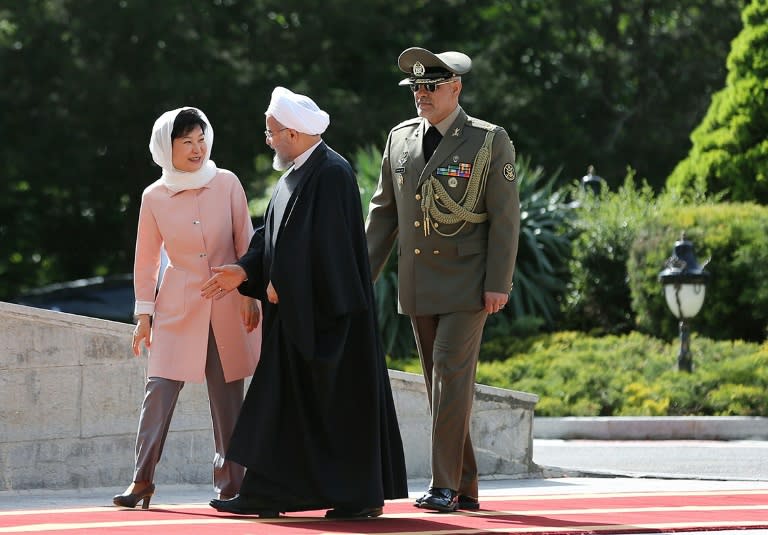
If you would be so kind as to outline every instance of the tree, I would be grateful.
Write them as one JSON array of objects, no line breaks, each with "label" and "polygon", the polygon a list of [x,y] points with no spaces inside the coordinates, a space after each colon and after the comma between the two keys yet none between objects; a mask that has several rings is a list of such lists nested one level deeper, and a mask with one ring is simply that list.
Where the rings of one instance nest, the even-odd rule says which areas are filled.
[{"label": "tree", "polygon": [[713,96],[707,114],[691,136],[693,146],[687,157],[678,164],[668,179],[668,189],[681,195],[687,192],[725,192],[725,198],[736,201],[755,201],[768,205],[768,96],[768,0],[754,0],[744,9],[742,17],[744,28],[734,40],[727,60],[728,74],[725,87]]},{"label": "tree", "polygon": [[563,165],[563,179],[569,181],[582,176],[591,163],[613,189],[621,184],[628,165],[658,190],[674,165],[688,149],[687,135],[704,112],[712,92],[721,85],[725,75],[723,47],[738,31],[741,0],[564,0],[507,2],[499,0],[490,7],[479,11],[474,24],[476,34],[486,36],[470,45],[476,65],[466,85],[470,110],[482,117],[496,118],[507,127],[519,150],[551,170]]},{"label": "tree", "polygon": [[[25,287],[83,276],[129,271],[133,256],[133,242],[141,190],[159,176],[158,168],[152,165],[147,146],[152,123],[161,112],[184,104],[202,107],[214,124],[217,133],[214,158],[237,165],[250,150],[253,139],[237,138],[237,126],[223,119],[236,110],[241,94],[237,87],[250,79],[246,68],[235,81],[229,73],[242,66],[242,56],[227,54],[217,45],[240,30],[239,26],[219,28],[228,17],[221,2],[197,5],[171,0],[152,10],[149,2],[31,0],[0,12],[0,62],[4,83],[0,89],[3,112],[0,124],[5,132],[13,133],[0,148],[3,177],[0,199],[0,230],[3,246],[0,262],[0,299]],[[244,122],[257,112],[241,111]],[[243,154],[239,160],[228,157],[232,154]]]},{"label": "tree", "polygon": [[438,51],[456,49],[468,52],[476,64],[465,80],[463,103],[469,113],[506,127],[519,150],[549,172],[562,167],[562,180],[569,182],[592,162],[610,182],[629,164],[648,177],[665,176],[688,148],[687,135],[724,77],[724,46],[738,30],[739,0],[520,0],[453,0],[394,3],[388,0],[205,0],[190,3],[178,0],[0,0],[0,127],[5,134],[0,153],[0,300],[42,283],[130,271],[140,192],[160,175],[146,148],[150,127],[160,112],[184,105],[200,106],[211,120],[217,133],[212,159],[240,176],[251,199],[262,191],[273,172],[258,163],[271,153],[263,143],[264,111],[273,87],[280,84],[311,95],[333,118],[325,139],[344,155],[351,156],[358,147],[382,144],[389,128],[414,114],[411,92],[398,86],[397,55],[414,44]]}]

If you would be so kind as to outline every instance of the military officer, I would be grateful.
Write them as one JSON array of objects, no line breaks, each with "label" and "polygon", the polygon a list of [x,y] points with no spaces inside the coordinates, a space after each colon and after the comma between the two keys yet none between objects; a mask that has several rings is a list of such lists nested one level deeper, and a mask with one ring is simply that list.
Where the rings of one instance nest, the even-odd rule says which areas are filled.
[{"label": "military officer", "polygon": [[395,126],[389,134],[383,157],[378,187],[370,203],[366,232],[373,276],[378,277],[397,238],[398,258],[399,312],[410,316],[420,357],[432,415],[432,479],[428,491],[415,502],[416,507],[446,512],[479,508],[477,468],[469,432],[476,371],[482,333],[487,316],[504,308],[511,290],[519,234],[519,207],[514,148],[505,129],[467,115],[459,104],[463,76],[471,70],[471,59],[465,54],[451,51],[436,54],[415,46],[402,52],[397,66],[409,76],[399,83],[412,89],[418,116]]}]

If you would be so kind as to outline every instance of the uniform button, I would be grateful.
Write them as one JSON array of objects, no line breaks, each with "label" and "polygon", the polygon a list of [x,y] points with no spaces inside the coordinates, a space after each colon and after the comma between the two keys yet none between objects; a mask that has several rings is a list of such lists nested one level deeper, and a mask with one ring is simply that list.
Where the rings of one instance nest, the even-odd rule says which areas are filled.
[{"label": "uniform button", "polygon": [[415,227],[419,227],[421,223],[419,223],[421,222],[417,220],[413,222]]},{"label": "uniform button", "polygon": [[415,199],[418,200],[416,201],[421,200],[421,196],[420,194],[416,194],[415,197]]},{"label": "uniform button", "polygon": [[439,223],[437,222],[433,222],[433,226],[436,228],[439,227]]},{"label": "uniform button", "polygon": [[415,254],[418,255],[421,253],[420,249],[416,248],[414,251]]},{"label": "uniform button", "polygon": [[435,255],[439,255],[440,253],[440,251],[436,249],[437,250],[433,250],[433,254]]}]

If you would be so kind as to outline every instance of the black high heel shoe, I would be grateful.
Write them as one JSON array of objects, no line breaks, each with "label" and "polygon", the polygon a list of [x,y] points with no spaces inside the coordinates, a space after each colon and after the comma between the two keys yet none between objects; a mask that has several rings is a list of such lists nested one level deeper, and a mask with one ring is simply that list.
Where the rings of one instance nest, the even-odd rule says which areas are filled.
[{"label": "black high heel shoe", "polygon": [[143,501],[141,508],[145,510],[149,508],[150,500],[154,493],[155,487],[154,483],[151,483],[138,493],[125,493],[113,496],[113,503],[117,506],[129,508],[135,508],[139,501]]}]

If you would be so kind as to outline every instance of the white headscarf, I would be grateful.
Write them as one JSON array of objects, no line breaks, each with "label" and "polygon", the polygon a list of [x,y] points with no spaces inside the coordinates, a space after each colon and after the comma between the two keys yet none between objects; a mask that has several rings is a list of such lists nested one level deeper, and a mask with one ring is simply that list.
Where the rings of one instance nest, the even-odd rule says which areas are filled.
[{"label": "white headscarf", "polygon": [[320,135],[326,130],[330,122],[329,114],[319,108],[313,100],[306,96],[294,93],[286,88],[278,86],[273,90],[270,104],[265,114],[273,116],[276,120],[286,127],[311,135]]},{"label": "white headscarf", "polygon": [[[214,134],[212,126],[210,122],[202,111],[196,108],[184,107],[163,113],[155,122],[150,139],[149,148],[155,163],[163,169],[161,179],[165,186],[174,192],[178,192],[190,189],[197,189],[204,186],[214,178],[218,171],[214,162],[209,160],[212,149]],[[194,172],[186,172],[178,170],[172,164],[172,144],[171,135],[175,119],[180,112],[187,109],[192,109],[196,111],[207,125],[205,136],[207,148],[203,163],[200,169]]]}]

